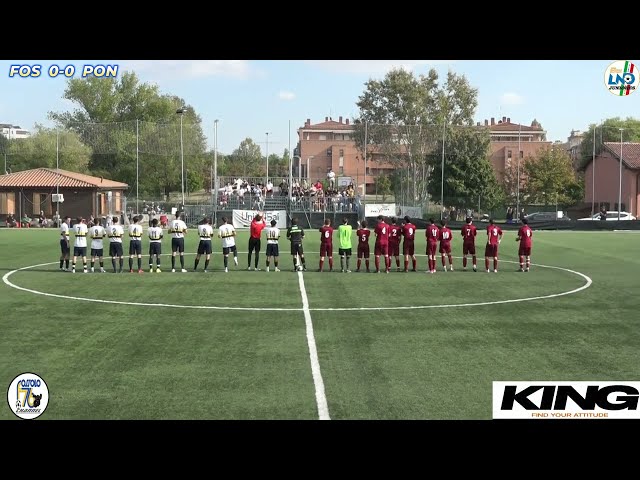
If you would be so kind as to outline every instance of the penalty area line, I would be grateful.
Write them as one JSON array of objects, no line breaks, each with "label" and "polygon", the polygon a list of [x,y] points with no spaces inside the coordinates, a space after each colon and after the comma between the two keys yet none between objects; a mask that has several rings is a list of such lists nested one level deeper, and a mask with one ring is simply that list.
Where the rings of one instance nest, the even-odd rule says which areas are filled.
[{"label": "penalty area line", "polygon": [[302,272],[297,272],[302,300],[306,329],[306,333],[313,379],[314,383],[317,407],[320,420],[330,420],[328,406],[325,391],[323,379],[321,374],[319,361],[317,351],[308,299],[305,286]]}]

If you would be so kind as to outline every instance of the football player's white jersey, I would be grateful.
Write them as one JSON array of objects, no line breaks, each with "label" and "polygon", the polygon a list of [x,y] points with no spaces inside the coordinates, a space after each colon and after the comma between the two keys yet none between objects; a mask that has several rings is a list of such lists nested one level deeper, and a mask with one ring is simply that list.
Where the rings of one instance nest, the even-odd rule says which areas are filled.
[{"label": "football player's white jersey", "polygon": [[74,226],[74,231],[75,237],[74,242],[74,246],[82,248],[87,246],[87,238],[88,229],[86,224],[82,223],[79,223]]},{"label": "football player's white jersey", "polygon": [[108,229],[108,235],[110,243],[122,243],[122,238],[124,235],[124,230],[122,226],[118,224],[113,224]]},{"label": "football player's white jersey", "polygon": [[141,240],[143,233],[143,229],[141,225],[137,224],[131,224],[129,227],[129,234],[130,240],[135,241],[141,241]]},{"label": "football player's white jersey", "polygon": [[91,247],[93,249],[103,249],[103,239],[106,235],[106,230],[100,225],[91,227],[90,232],[92,240]]},{"label": "football player's white jersey", "polygon": [[265,229],[266,232],[267,244],[278,244],[278,240],[280,236],[280,229],[276,227],[269,227]]},{"label": "football player's white jersey", "polygon": [[210,240],[213,235],[213,228],[211,225],[207,224],[203,224],[198,226],[198,234],[201,240]]},{"label": "football player's white jersey", "polygon": [[173,238],[184,238],[187,227],[184,221],[180,220],[181,219],[176,219],[171,222],[169,232],[172,234]]},{"label": "football player's white jersey", "polygon": [[222,247],[227,248],[235,246],[235,237],[233,236],[235,232],[233,225],[229,224],[224,224],[220,226],[218,235],[222,240]]},{"label": "football player's white jersey", "polygon": [[163,237],[163,229],[160,227],[150,227],[148,230],[148,235],[150,243],[161,243],[161,241]]},{"label": "football player's white jersey", "polygon": [[69,227],[67,223],[65,222],[63,222],[60,227],[61,239],[62,240],[68,240],[69,236]]}]

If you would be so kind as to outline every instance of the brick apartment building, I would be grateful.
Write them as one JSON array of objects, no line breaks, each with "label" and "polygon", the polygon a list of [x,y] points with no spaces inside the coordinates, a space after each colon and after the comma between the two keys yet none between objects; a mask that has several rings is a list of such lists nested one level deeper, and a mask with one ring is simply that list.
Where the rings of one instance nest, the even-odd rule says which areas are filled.
[{"label": "brick apartment building", "polygon": [[[324,122],[313,124],[308,118],[303,127],[298,129],[299,142],[294,152],[294,177],[308,178],[312,181],[325,179],[328,172],[333,169],[337,178],[348,177],[361,188],[357,190],[362,193],[362,186],[366,180],[367,192],[372,193],[375,188],[375,178],[382,173],[390,174],[393,170],[393,166],[379,160],[374,151],[367,159],[367,171],[365,177],[363,157],[357,149],[353,137],[354,129],[348,118],[343,121],[343,116],[336,121],[326,116]],[[546,140],[546,133],[535,119],[530,125],[511,124],[511,119],[506,116],[496,122],[494,118],[484,121],[484,127],[489,127],[491,136],[490,149],[490,158],[499,182],[503,179],[506,165],[512,160],[516,161],[519,149],[523,160],[535,154],[542,148],[550,147],[553,143]],[[477,127],[483,127],[481,123],[477,121]]]},{"label": "brick apartment building", "polygon": [[[494,116],[489,120],[484,120],[484,126],[490,128],[490,159],[499,182],[503,181],[505,169],[511,161],[517,161],[518,155],[520,149],[520,158],[525,162],[527,157],[536,155],[540,149],[551,147],[552,142],[546,140],[546,133],[538,121],[534,119],[530,126],[520,124],[512,123],[510,118],[505,116],[496,122]],[[479,121],[476,126],[482,126]]]},{"label": "brick apartment building", "polygon": [[390,173],[394,168],[390,165],[378,162],[371,158],[367,158],[367,171],[365,175],[364,160],[353,139],[354,129],[348,118],[344,119],[341,115],[336,122],[330,117],[325,117],[325,121],[317,124],[311,124],[310,118],[306,120],[304,126],[298,129],[299,143],[293,154],[299,158],[294,159],[294,176],[309,178],[312,182],[325,179],[327,174],[331,169],[335,173],[339,183],[341,178],[346,182],[352,181],[354,185],[359,186],[358,191],[362,194],[362,187],[366,182],[368,194],[374,191],[375,185],[375,177],[385,172]]},{"label": "brick apartment building", "polygon": [[[618,210],[618,199],[620,183],[620,142],[605,142],[603,151],[595,157],[595,182],[593,181],[594,169],[594,161],[589,161],[585,168],[585,203],[592,204],[594,197],[596,210],[603,206],[608,210]],[[622,146],[622,169],[621,210],[626,211],[637,217],[640,200],[640,143],[624,142]]]}]

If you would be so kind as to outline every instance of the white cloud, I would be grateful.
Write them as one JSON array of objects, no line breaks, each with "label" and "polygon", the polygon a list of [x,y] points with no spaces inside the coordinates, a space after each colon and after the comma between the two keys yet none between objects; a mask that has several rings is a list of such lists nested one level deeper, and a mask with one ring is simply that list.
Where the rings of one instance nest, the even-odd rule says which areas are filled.
[{"label": "white cloud", "polygon": [[288,91],[280,91],[278,95],[279,100],[289,101],[294,100],[296,96],[295,93]]},{"label": "white cloud", "polygon": [[451,64],[455,61],[447,60],[310,60],[305,62],[331,72],[344,73],[367,74],[384,74],[395,68],[402,68],[409,71],[412,71],[421,66],[434,66],[437,64]]},{"label": "white cloud", "polygon": [[510,92],[506,93],[504,93],[501,97],[501,104],[510,106],[523,104],[524,102],[524,97],[516,93]]},{"label": "white cloud", "polygon": [[227,77],[244,79],[249,77],[254,71],[248,60],[143,60],[131,61],[120,61],[121,71],[128,70],[153,75],[159,78],[183,79],[213,77]]}]

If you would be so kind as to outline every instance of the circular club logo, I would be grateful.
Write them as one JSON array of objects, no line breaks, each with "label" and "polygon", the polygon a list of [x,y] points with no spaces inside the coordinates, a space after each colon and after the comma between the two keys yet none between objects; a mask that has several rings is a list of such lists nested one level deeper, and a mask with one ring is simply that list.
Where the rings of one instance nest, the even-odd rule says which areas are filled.
[{"label": "circular club logo", "polygon": [[38,375],[31,373],[23,373],[14,378],[8,387],[7,399],[9,406],[15,415],[23,419],[34,419],[40,416],[46,410],[49,399],[49,392],[46,382]]},{"label": "circular club logo", "polygon": [[605,71],[604,78],[605,85],[609,92],[617,96],[628,96],[637,89],[640,82],[640,76],[634,63],[628,60],[612,62]]}]

